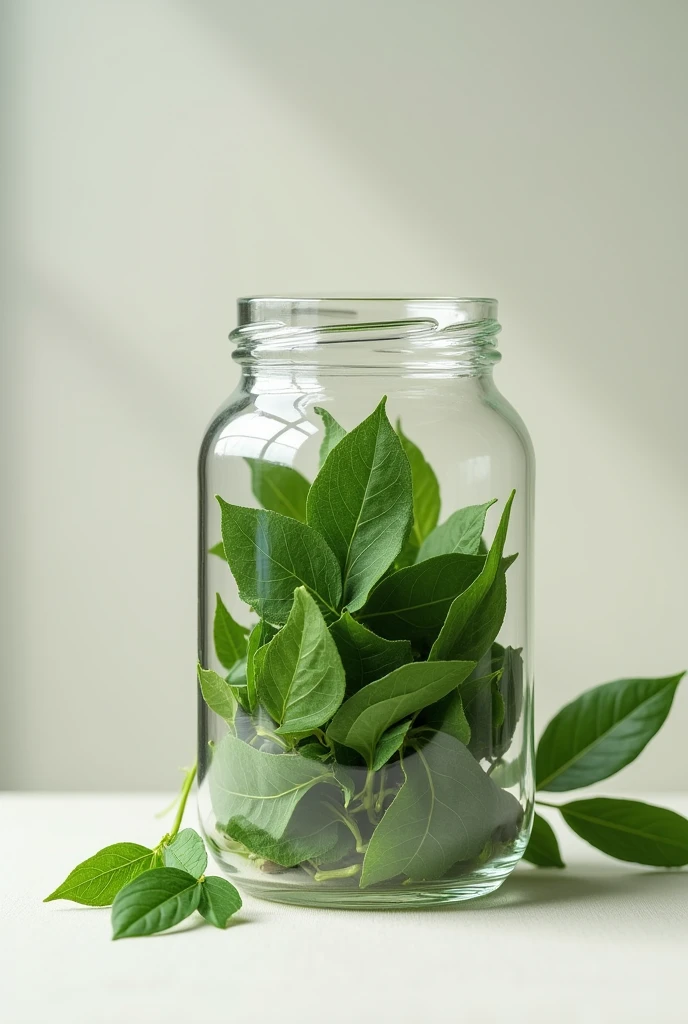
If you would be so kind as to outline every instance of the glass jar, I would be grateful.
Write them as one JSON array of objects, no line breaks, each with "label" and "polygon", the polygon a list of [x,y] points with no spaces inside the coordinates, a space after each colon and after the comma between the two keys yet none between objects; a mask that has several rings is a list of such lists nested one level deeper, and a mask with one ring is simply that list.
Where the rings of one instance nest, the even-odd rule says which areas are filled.
[{"label": "glass jar", "polygon": [[532,817],[533,786],[531,581],[534,461],[527,429],[494,385],[498,304],[492,299],[426,298],[251,298],[238,300],[239,326],[231,335],[243,374],[237,388],[213,418],[200,453],[199,738],[200,821],[215,858],[236,884],[254,896],[301,905],[363,908],[432,905],[469,899],[494,891],[513,870],[527,843]]}]

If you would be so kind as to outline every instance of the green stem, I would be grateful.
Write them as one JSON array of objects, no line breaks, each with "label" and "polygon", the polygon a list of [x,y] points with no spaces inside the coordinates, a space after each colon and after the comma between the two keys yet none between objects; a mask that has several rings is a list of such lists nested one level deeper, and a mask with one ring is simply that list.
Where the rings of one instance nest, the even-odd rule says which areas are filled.
[{"label": "green stem", "polygon": [[326,881],[332,879],[346,878],[353,877],[360,873],[361,869],[361,863],[356,863],[342,868],[316,872],[313,877],[316,882]]},{"label": "green stem", "polygon": [[289,745],[281,738],[269,730],[268,730],[259,727],[255,729],[257,736],[269,739],[282,747],[283,750],[289,750]]},{"label": "green stem", "polygon": [[385,795],[385,788],[386,766],[383,766],[380,773],[380,785],[374,806],[375,813],[379,815],[383,806]]},{"label": "green stem", "polygon": [[188,771],[183,783],[179,800],[179,804],[173,825],[169,835],[170,840],[176,836],[179,830],[190,791],[196,776],[197,768],[197,764],[195,761],[193,765]]},{"label": "green stem", "polygon": [[367,812],[368,818],[372,825],[378,824],[373,811],[374,787],[375,777],[376,773],[369,768],[367,772],[365,785],[361,795],[362,805]]}]

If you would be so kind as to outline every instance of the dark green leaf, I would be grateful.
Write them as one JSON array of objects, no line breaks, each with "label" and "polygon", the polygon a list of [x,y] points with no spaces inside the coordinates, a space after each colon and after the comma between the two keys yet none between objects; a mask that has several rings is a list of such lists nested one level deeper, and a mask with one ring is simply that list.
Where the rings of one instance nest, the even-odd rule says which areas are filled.
[{"label": "dark green leaf", "polygon": [[662,867],[679,867],[688,864],[688,820],[673,811],[636,801],[619,799],[593,798],[568,803],[558,807],[566,822],[581,838],[608,855],[620,860]]},{"label": "dark green leaf", "polygon": [[668,715],[676,689],[682,674],[656,679],[623,679],[590,689],[561,710],[547,726],[538,746],[536,762],[536,783],[539,790],[562,791],[579,788],[607,778],[634,760],[659,729]]},{"label": "dark green leaf", "polygon": [[106,847],[74,868],[60,886],[46,898],[44,902],[60,899],[69,900],[83,905],[100,907],[111,905],[117,893],[134,878],[153,867],[156,861],[156,855],[153,850],[138,844],[123,842]]},{"label": "dark green leaf", "polygon": [[485,557],[451,554],[431,559],[402,569],[384,578],[373,591],[361,612],[361,618],[375,632],[389,639],[424,640],[431,644],[439,634],[453,601],[477,580],[485,564]]},{"label": "dark green leaf", "polygon": [[201,893],[201,884],[191,874],[172,867],[155,868],[142,874],[118,892],[114,900],[112,912],[113,939],[153,934],[169,929],[191,915],[199,905]]},{"label": "dark green leaf", "polygon": [[201,895],[198,907],[199,912],[210,924],[222,929],[226,928],[229,920],[242,906],[241,896],[235,887],[228,881],[218,876],[207,876],[201,886]]},{"label": "dark green leaf", "polygon": [[328,737],[359,752],[371,767],[374,761],[376,748],[384,732],[397,722],[435,702],[461,683],[475,667],[475,663],[467,662],[428,663],[417,662],[399,668],[381,679],[369,684],[346,701],[335,716],[327,730]]},{"label": "dark green leaf", "polygon": [[401,747],[412,723],[412,719],[408,719],[393,726],[382,735],[378,743],[371,768],[374,772],[380,770]]},{"label": "dark green leaf", "polygon": [[402,553],[402,564],[411,564],[415,561],[421,546],[430,533],[436,528],[440,510],[440,492],[437,477],[421,451],[402,431],[400,421],[397,421],[397,431],[411,468],[413,500],[413,525]]},{"label": "dark green leaf", "polygon": [[293,606],[285,625],[267,645],[261,648],[256,656],[256,679],[259,699],[279,726],[277,734],[293,734],[309,731],[324,724],[332,717],[343,700],[345,689],[344,669],[334,641],[316,603],[304,587],[295,590]]},{"label": "dark green leaf", "polygon": [[221,664],[228,670],[232,669],[238,661],[246,656],[248,628],[237,623],[226,608],[219,593],[216,596],[216,607],[213,627],[214,643],[217,656]]},{"label": "dark green leaf", "polygon": [[179,832],[168,846],[164,850],[164,863],[166,867],[172,867],[187,872],[195,878],[199,878],[205,870],[207,865],[207,855],[204,843],[200,835],[193,828],[188,828]]},{"label": "dark green leaf", "polygon": [[325,761],[331,756],[331,752],[330,748],[317,742],[309,742],[298,745],[298,754],[309,759],[320,761]]},{"label": "dark green leaf", "polygon": [[284,833],[277,838],[270,830],[258,827],[243,817],[232,818],[224,829],[230,837],[242,843],[254,854],[285,867],[292,867],[306,860],[317,860],[331,851],[338,841],[340,823],[326,800],[321,800],[316,790],[311,792],[298,805]]},{"label": "dark green leaf", "polygon": [[[495,727],[504,716],[504,702],[498,687],[499,672],[495,672],[484,676],[470,678],[461,686],[460,690],[465,716],[469,726],[471,737],[468,745],[471,753],[479,760],[486,758],[493,759],[496,755],[493,748]],[[480,670],[479,666],[474,675]]]},{"label": "dark green leaf", "polygon": [[493,835],[514,835],[521,813],[520,805],[491,781],[462,743],[445,733],[437,732],[430,743],[403,756],[402,763],[405,782],[374,832],[366,852],[360,884],[362,888],[403,875],[414,881],[436,880],[456,863],[476,857]]},{"label": "dark green leaf", "polygon": [[482,505],[469,506],[455,511],[444,523],[437,527],[429,534],[421,545],[417,560],[421,561],[444,554],[455,553],[474,555],[480,554],[482,534],[487,511],[497,500],[493,500]]},{"label": "dark green leaf", "polygon": [[414,733],[418,731],[424,734],[431,734],[437,731],[445,732],[457,739],[465,745],[469,745],[471,738],[471,730],[463,706],[461,693],[468,683],[464,683],[460,689],[453,690],[439,701],[424,709],[416,718]]},{"label": "dark green leaf", "polygon": [[212,670],[207,670],[198,665],[197,672],[203,698],[210,709],[224,719],[230,726],[234,726],[237,709],[237,699],[232,687],[224,678]]},{"label": "dark green leaf", "polygon": [[350,696],[369,683],[387,674],[395,669],[413,661],[413,652],[408,640],[387,640],[372,632],[354,619],[346,610],[341,617],[329,627],[336,644],[346,674],[346,695]]},{"label": "dark green leaf", "polygon": [[277,631],[267,622],[260,620],[251,632],[248,642],[246,673],[247,710],[251,713],[255,710],[258,701],[256,675],[256,653],[276,635]]},{"label": "dark green leaf", "polygon": [[308,523],[322,535],[336,556],[342,569],[342,603],[353,612],[363,605],[370,590],[400,552],[411,526],[413,513],[410,466],[400,442],[387,417],[384,398],[371,415],[339,441],[327,457],[310,490],[307,503]]},{"label": "dark green leaf", "polygon": [[308,589],[330,619],[336,618],[341,594],[341,573],[334,555],[320,535],[309,527],[295,520],[271,511],[250,509],[228,504],[218,497],[222,515],[222,532],[225,549],[229,553],[229,564],[238,586],[241,597],[271,624],[283,624],[289,615],[295,588],[302,585]]},{"label": "dark green leaf", "polygon": [[321,468],[331,451],[346,434],[345,430],[325,408],[318,407],[314,407],[314,412],[318,414],[323,421],[324,431],[324,437],[321,443],[319,455]]},{"label": "dark green leaf", "polygon": [[502,555],[507,533],[510,513],[515,492],[512,492],[505,506],[495,537],[480,574],[467,590],[458,596],[451,605],[446,619],[429,655],[430,660],[448,660],[459,657],[477,660],[490,646],[496,637],[503,621],[506,605],[506,589],[502,561]]},{"label": "dark green leaf", "polygon": [[540,867],[549,868],[564,868],[565,866],[561,856],[557,839],[553,830],[548,822],[535,812],[529,843],[523,855],[523,859]]},{"label": "dark green leaf", "polygon": [[298,803],[313,786],[322,782],[335,783],[331,770],[321,763],[292,754],[275,754],[259,751],[228,734],[216,747],[209,773],[209,786],[212,806],[217,820],[224,826],[234,818],[244,818],[253,825],[264,830],[277,839],[282,837]]},{"label": "dark green leaf", "polygon": [[290,467],[253,458],[245,459],[250,468],[253,494],[264,508],[305,523],[306,519],[306,501],[310,484],[299,472]]},{"label": "dark green leaf", "polygon": [[502,757],[509,749],[521,714],[523,701],[523,662],[520,649],[508,647],[504,649],[499,645],[493,643],[492,654],[492,668],[501,672],[497,686],[503,707],[502,721],[495,726],[493,738],[493,756]]}]

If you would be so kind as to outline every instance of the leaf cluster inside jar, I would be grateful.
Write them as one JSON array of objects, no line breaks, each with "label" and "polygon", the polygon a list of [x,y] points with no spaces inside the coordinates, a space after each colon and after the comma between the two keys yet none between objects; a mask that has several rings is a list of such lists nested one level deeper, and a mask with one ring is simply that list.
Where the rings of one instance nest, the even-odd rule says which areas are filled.
[{"label": "leaf cluster inside jar", "polygon": [[206,704],[227,723],[226,733],[212,748],[207,778],[219,842],[268,871],[300,867],[317,882],[369,886],[433,880],[469,871],[514,842],[521,828],[524,808],[490,775],[510,747],[523,705],[523,666],[520,649],[505,648],[496,642],[506,611],[506,573],[515,556],[504,555],[513,492],[507,499],[490,549],[482,541],[486,515],[494,501],[455,510],[442,523],[438,477],[416,444],[388,420],[384,398],[372,414],[348,432],[325,409],[316,409],[323,422],[319,471],[312,484],[291,467],[247,459],[258,509],[230,504],[220,496],[222,543],[211,550],[226,559],[242,599],[259,620],[251,629],[236,622],[218,594],[213,629],[215,652],[223,673],[199,666],[199,681]]}]

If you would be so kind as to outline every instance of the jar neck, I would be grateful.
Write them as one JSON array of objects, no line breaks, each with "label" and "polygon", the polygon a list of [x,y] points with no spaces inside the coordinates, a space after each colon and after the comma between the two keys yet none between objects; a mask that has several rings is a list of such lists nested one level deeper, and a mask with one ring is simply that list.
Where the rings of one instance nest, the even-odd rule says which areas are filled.
[{"label": "jar neck", "polygon": [[239,326],[230,336],[237,346],[234,356],[248,377],[359,375],[417,377],[488,376],[500,356],[496,348],[496,339],[500,326],[496,318],[497,302],[490,299],[422,298],[388,299],[280,298],[239,299]]}]

